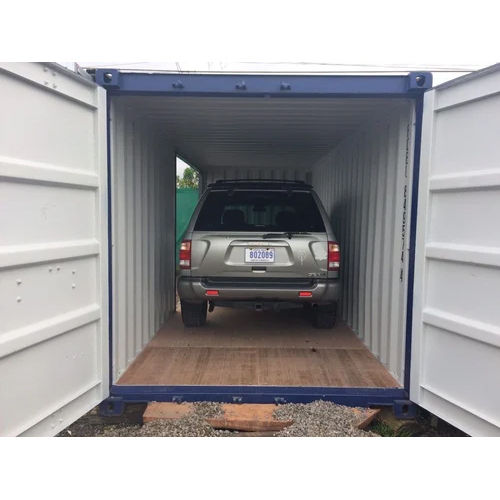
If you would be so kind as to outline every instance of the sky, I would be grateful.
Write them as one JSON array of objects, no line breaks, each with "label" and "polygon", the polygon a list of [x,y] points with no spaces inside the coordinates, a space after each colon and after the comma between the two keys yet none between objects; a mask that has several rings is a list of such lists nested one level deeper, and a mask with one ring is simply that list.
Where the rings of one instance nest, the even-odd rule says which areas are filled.
[{"label": "sky", "polygon": [[176,163],[176,175],[180,177],[184,176],[183,175],[184,170],[189,166],[188,164],[178,157],[177,156]]},{"label": "sky", "polygon": [[0,33],[0,60],[111,61],[115,62],[168,61],[192,62],[215,66],[239,61],[278,64],[290,62],[413,66],[486,66],[499,61],[498,18],[498,2],[483,0],[471,2],[424,0],[409,2],[398,0],[328,0],[288,1],[276,0],[253,0],[250,4],[226,0],[171,2],[143,0],[132,8],[125,2],[88,0],[76,11],[67,8],[67,2],[62,0],[46,0],[42,2],[7,2],[2,8],[2,29]]}]

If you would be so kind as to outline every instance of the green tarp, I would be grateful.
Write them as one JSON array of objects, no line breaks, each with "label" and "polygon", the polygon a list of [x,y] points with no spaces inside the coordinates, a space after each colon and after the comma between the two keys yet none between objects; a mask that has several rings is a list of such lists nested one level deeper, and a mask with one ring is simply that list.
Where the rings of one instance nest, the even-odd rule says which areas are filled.
[{"label": "green tarp", "polygon": [[192,188],[177,188],[176,193],[176,262],[178,265],[179,253],[179,247],[190,220],[199,198],[198,189]]}]

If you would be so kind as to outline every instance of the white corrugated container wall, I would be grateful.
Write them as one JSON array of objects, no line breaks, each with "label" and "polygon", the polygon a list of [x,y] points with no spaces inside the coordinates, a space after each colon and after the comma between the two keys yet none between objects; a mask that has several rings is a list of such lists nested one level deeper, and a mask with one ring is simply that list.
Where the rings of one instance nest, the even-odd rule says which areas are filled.
[{"label": "white corrugated container wall", "polygon": [[168,145],[164,137],[150,119],[129,115],[119,99],[114,99],[111,108],[111,173],[113,222],[112,227],[112,288],[114,292],[112,297],[113,323],[113,380],[116,381],[154,335],[175,308],[175,231],[166,229],[175,227],[175,153]]},{"label": "white corrugated container wall", "polygon": [[360,130],[345,140],[315,165],[313,171],[313,185],[323,202],[332,222],[334,232],[341,246],[343,292],[341,308],[342,318],[364,342],[370,350],[387,368],[399,382],[403,383],[408,251],[407,223],[409,215],[413,141],[413,113],[409,113],[407,104]]}]

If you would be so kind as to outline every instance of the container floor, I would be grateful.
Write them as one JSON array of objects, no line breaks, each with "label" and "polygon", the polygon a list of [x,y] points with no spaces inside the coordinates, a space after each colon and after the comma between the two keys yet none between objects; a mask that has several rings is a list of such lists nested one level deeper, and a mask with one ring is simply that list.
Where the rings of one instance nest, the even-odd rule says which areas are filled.
[{"label": "container floor", "polygon": [[340,324],[329,330],[320,330],[313,328],[302,310],[293,310],[285,312],[260,312],[217,307],[214,312],[208,313],[207,324],[201,328],[184,328],[179,311],[175,313],[160,330],[118,381],[122,385],[247,385],[338,387],[375,387],[384,388],[401,387],[398,383],[346,325]]}]

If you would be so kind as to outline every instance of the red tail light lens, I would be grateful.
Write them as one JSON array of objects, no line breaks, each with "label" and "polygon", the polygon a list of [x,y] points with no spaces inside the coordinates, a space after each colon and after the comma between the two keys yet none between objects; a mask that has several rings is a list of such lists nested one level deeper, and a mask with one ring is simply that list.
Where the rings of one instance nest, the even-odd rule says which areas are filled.
[{"label": "red tail light lens", "polygon": [[312,297],[312,292],[308,291],[300,291],[299,293],[299,297]]},{"label": "red tail light lens", "polygon": [[179,257],[179,264],[181,269],[191,269],[191,240],[183,240],[180,246]]},{"label": "red tail light lens", "polygon": [[206,292],[206,296],[217,296],[219,295],[219,291],[217,290],[207,290]]},{"label": "red tail light lens", "polygon": [[340,250],[339,245],[335,242],[328,242],[328,270],[333,271],[338,271],[340,267]]}]

